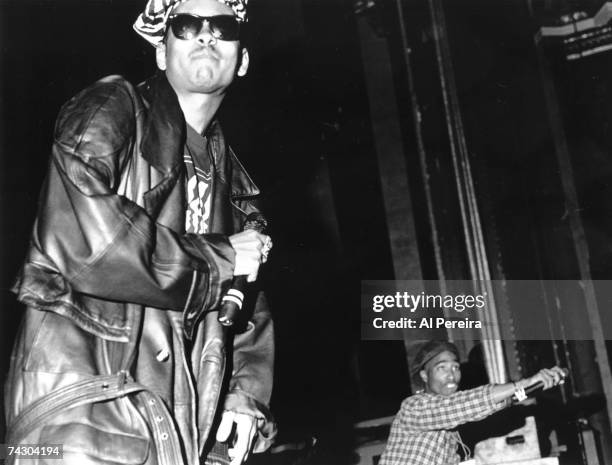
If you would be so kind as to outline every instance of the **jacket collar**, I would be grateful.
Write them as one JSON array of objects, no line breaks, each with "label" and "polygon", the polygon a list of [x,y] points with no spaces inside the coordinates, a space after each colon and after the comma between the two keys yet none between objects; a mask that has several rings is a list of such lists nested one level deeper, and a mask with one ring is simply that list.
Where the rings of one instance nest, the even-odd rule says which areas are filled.
[{"label": "jacket collar", "polygon": [[165,73],[159,72],[151,78],[143,83],[140,87],[145,102],[149,107],[148,116],[145,123],[143,138],[141,146],[143,157],[158,170],[167,175],[171,173],[182,159],[182,149],[185,139],[185,121],[176,94],[166,79]]},{"label": "jacket collar", "polygon": [[[139,86],[143,98],[149,109],[145,124],[141,149],[144,158],[158,170],[166,175],[170,175],[182,161],[182,157],[186,134],[186,123],[176,95],[168,81],[164,72],[158,71],[155,75]],[[229,155],[223,156],[226,148],[224,136],[219,123],[215,118],[207,130],[207,135],[213,144],[213,151],[217,165],[223,173],[227,172],[225,168],[229,168],[231,174],[232,198],[252,197],[261,193],[232,150],[228,147]]]}]

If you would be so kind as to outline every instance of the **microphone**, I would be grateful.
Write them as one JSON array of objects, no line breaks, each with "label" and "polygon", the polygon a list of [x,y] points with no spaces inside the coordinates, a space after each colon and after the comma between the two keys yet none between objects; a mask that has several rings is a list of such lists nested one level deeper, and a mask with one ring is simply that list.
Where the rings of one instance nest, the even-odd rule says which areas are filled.
[{"label": "microphone", "polygon": [[[232,286],[227,293],[222,299],[221,307],[218,316],[218,320],[223,326],[232,327],[242,307],[244,299],[244,292],[247,286],[247,275],[242,275],[233,277]],[[264,232],[268,224],[264,215],[259,212],[253,212],[248,215],[244,224],[243,230],[254,230],[260,233]]]},{"label": "microphone", "polygon": [[[544,384],[542,381],[541,381],[522,389],[520,389],[514,393],[511,399],[512,403],[516,403],[521,402],[528,397],[533,397],[539,394],[543,390]],[[569,370],[566,368],[562,368],[562,378],[559,384],[563,384],[565,380],[569,375]]]}]

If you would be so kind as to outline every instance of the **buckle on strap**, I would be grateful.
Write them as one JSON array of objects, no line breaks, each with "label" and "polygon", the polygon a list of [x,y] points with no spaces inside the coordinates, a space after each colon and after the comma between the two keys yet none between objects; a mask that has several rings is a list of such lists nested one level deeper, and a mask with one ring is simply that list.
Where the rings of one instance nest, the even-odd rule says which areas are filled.
[{"label": "buckle on strap", "polygon": [[130,375],[126,370],[121,370],[117,375],[118,379],[117,382],[118,389],[123,389],[124,387],[128,382],[129,381],[133,381],[133,380]]}]

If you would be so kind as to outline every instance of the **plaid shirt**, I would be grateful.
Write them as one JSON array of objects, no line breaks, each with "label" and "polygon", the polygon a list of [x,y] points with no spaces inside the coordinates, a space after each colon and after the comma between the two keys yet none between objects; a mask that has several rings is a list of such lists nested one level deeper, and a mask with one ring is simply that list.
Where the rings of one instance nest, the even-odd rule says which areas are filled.
[{"label": "plaid shirt", "polygon": [[427,393],[419,393],[404,400],[392,424],[390,435],[379,465],[456,465],[461,461],[456,449],[460,441],[459,433],[452,429],[461,424],[482,419],[503,407],[507,403],[495,404],[491,397],[491,385],[486,385],[470,390],[457,392],[447,396]]}]

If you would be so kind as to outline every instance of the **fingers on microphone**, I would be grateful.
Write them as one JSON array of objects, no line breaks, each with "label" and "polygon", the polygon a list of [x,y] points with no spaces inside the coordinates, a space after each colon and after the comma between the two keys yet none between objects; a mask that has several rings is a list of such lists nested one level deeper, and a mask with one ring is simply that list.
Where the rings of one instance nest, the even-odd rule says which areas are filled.
[{"label": "fingers on microphone", "polygon": [[266,249],[269,250],[272,248],[273,244],[272,240],[270,236],[264,235],[263,234],[259,236],[260,245],[259,243],[261,251]]},{"label": "fingers on microphone", "polygon": [[550,385],[550,387],[562,384],[565,382],[565,377],[566,375],[563,369],[557,366],[547,369],[542,370],[548,378]]},{"label": "fingers on microphone", "polygon": [[261,263],[266,263],[268,259],[268,255],[273,246],[272,239],[268,236],[264,236],[265,238],[263,241],[261,248]]},{"label": "fingers on microphone", "polygon": [[244,236],[242,240],[233,242],[234,249],[246,260],[256,262],[252,265],[258,267],[260,263],[264,263],[268,260],[268,255],[272,247],[272,241],[270,237],[255,231],[244,231],[249,233],[251,237],[247,238]]},{"label": "fingers on microphone", "polygon": [[548,389],[554,385],[554,378],[552,374],[551,370],[544,368],[545,369],[541,369],[539,373],[543,386],[544,389]]}]

